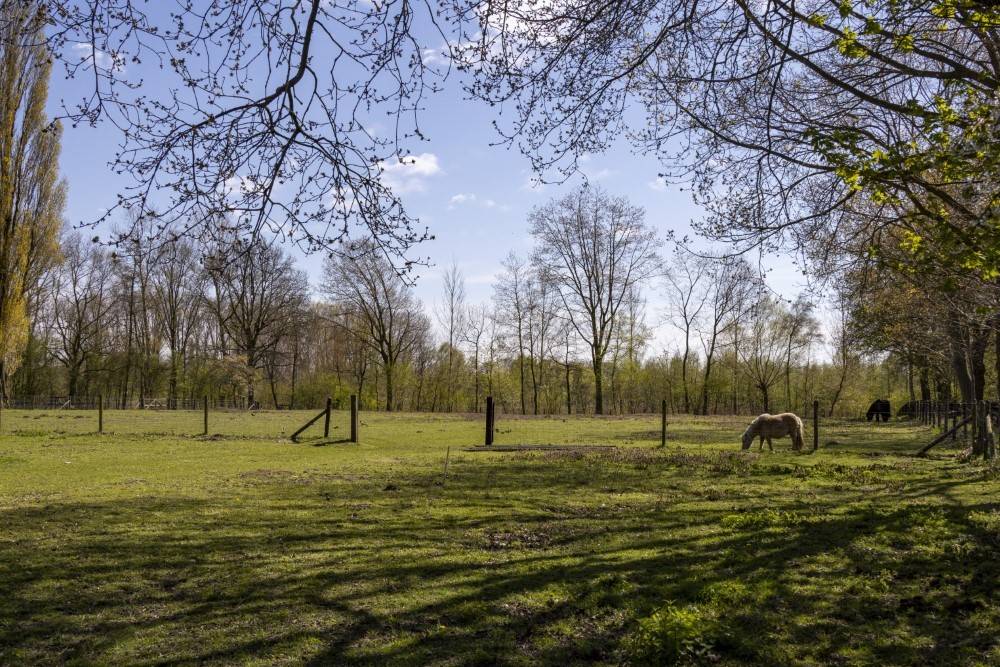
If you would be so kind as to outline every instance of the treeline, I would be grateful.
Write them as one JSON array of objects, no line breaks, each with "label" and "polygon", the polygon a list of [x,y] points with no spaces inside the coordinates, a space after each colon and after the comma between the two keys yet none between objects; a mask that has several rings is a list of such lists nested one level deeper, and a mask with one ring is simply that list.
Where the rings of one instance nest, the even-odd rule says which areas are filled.
[{"label": "treeline", "polygon": [[[505,413],[539,414],[656,412],[666,399],[669,411],[703,414],[807,409],[816,398],[826,414],[861,414],[875,395],[908,401],[909,356],[860,355],[851,335],[828,341],[808,300],[788,304],[773,297],[745,259],[698,257],[678,247],[667,261],[659,256],[661,245],[644,223],[643,212],[600,191],[583,188],[532,212],[532,230],[540,249],[523,258],[511,253],[504,261],[488,304],[468,304],[462,273],[454,265],[445,273],[441,297],[431,309],[416,299],[407,276],[372,244],[360,242],[325,260],[322,281],[313,293],[307,277],[279,246],[232,237],[205,242],[167,233],[139,236],[109,248],[72,233],[63,234],[57,260],[37,276],[28,305],[26,344],[7,381],[8,397],[61,396],[90,399],[99,394],[116,404],[145,407],[154,399],[173,407],[205,396],[240,405],[280,408],[316,407],[329,395],[341,406],[355,393],[366,410],[481,411],[485,396],[493,395]],[[669,352],[655,349],[656,327],[669,327],[677,344]],[[645,298],[656,289],[670,308],[665,312],[648,312]]]}]

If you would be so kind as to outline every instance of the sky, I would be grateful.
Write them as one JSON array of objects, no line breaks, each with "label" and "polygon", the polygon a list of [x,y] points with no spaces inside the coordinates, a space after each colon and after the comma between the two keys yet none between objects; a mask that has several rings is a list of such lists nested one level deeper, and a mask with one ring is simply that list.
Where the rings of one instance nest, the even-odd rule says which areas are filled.
[{"label": "sky", "polygon": [[[431,265],[417,270],[416,294],[430,310],[441,300],[443,272],[455,261],[464,276],[469,303],[488,302],[501,262],[510,251],[526,256],[533,247],[526,219],[531,209],[577,185],[585,179],[644,208],[648,225],[665,237],[671,230],[679,237],[692,233],[690,223],[704,215],[683,184],[668,184],[657,178],[662,166],[652,156],[635,154],[623,139],[604,153],[585,156],[579,175],[560,185],[538,185],[527,158],[515,149],[495,145],[499,138],[491,123],[493,110],[478,102],[465,99],[458,78],[447,79],[443,91],[430,97],[421,116],[421,129],[428,140],[412,146],[413,165],[390,169],[385,177],[407,207],[436,238],[417,247],[414,254],[428,258]],[[61,168],[68,183],[67,221],[72,225],[93,221],[116,202],[116,195],[130,182],[108,169],[121,137],[113,126],[107,124],[64,129]],[[655,328],[654,353],[677,347],[676,330],[664,322],[666,305],[659,284],[647,285],[647,322]],[[792,300],[806,283],[790,257],[778,257],[768,263],[768,284],[781,297]],[[66,80],[56,66],[50,89],[49,112],[58,115],[62,99],[69,101],[82,94],[81,82]],[[319,284],[323,255],[306,255],[288,246],[315,287]],[[156,85],[155,79],[146,78],[146,85]]]}]

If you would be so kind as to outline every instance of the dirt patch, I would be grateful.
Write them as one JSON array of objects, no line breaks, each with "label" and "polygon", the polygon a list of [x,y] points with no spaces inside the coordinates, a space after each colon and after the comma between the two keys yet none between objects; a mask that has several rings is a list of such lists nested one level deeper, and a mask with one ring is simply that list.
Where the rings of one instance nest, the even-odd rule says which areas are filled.
[{"label": "dirt patch", "polygon": [[481,548],[491,551],[514,549],[543,549],[551,544],[553,536],[552,532],[544,527],[534,529],[522,528],[511,530],[492,531],[484,533]]}]

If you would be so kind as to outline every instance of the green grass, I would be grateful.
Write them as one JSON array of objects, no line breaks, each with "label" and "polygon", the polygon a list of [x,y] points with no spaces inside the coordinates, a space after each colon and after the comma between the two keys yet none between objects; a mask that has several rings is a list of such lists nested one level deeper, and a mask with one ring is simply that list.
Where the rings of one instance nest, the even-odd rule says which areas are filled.
[{"label": "green grass", "polygon": [[487,453],[462,451],[482,441],[483,422],[477,418],[362,413],[362,444],[343,444],[347,416],[335,413],[331,438],[291,444],[286,437],[313,413],[213,413],[209,438],[202,438],[199,412],[105,412],[105,434],[97,436],[94,412],[4,412],[0,455],[0,664],[567,664],[595,663],[807,665],[998,664],[1000,521],[998,470],[955,461],[956,443],[920,460],[907,455],[933,436],[927,428],[825,421],[817,454],[792,454],[786,438],[774,454],[738,453],[744,418],[671,418],[668,448],[660,450],[657,418],[501,419],[497,443],[614,444],[618,449]]}]

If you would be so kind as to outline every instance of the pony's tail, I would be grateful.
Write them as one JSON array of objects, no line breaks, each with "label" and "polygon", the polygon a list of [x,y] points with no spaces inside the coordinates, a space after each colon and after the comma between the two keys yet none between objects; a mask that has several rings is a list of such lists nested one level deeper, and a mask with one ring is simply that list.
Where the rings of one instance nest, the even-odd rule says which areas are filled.
[{"label": "pony's tail", "polygon": [[796,451],[801,451],[804,447],[804,424],[801,418],[796,415],[796,425],[795,442],[794,444]]}]

